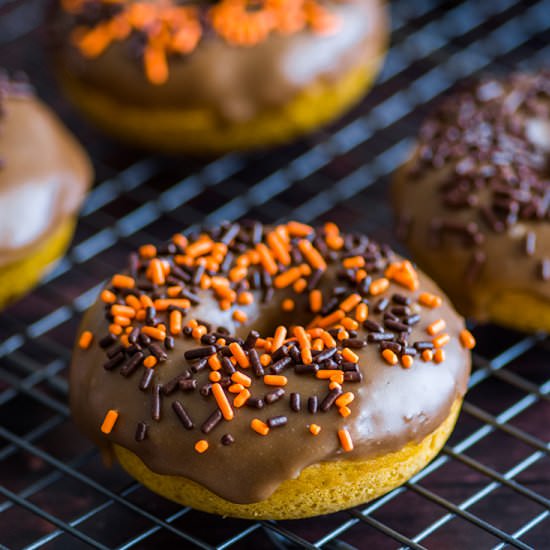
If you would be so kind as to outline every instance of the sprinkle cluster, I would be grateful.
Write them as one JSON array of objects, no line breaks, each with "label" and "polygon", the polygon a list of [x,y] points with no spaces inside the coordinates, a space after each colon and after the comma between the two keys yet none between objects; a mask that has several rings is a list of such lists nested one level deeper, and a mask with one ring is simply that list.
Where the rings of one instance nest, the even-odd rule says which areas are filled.
[{"label": "sprinkle cluster", "polygon": [[[455,169],[439,186],[442,207],[448,211],[468,211],[472,213],[471,221],[458,221],[446,216],[436,217],[431,222],[429,239],[433,247],[441,246],[448,235],[459,236],[464,244],[472,249],[471,259],[465,274],[465,280],[471,284],[478,278],[486,261],[483,246],[487,233],[504,233],[523,221],[549,222],[550,216],[550,179],[548,149],[548,137],[536,137],[541,122],[550,120],[550,71],[542,71],[534,75],[518,74],[510,76],[508,84],[491,78],[483,81],[443,102],[433,115],[423,126],[420,133],[418,158],[411,168],[411,182],[419,179],[428,168],[438,170],[451,162]],[[524,253],[530,257],[536,253],[536,233],[527,232],[524,242]],[[536,270],[541,280],[550,280],[550,259],[543,259]]]},{"label": "sprinkle cluster", "polygon": [[[177,233],[165,247],[146,245],[130,256],[128,273],[115,275],[101,294],[110,331],[98,341],[106,356],[103,369],[128,378],[140,371],[139,389],[151,395],[151,420],[161,421],[162,400],[173,395],[171,409],[186,430],[198,429],[206,436],[217,427],[233,420],[243,406],[259,411],[249,428],[263,437],[287,424],[289,416],[269,414],[270,405],[282,399],[287,400],[289,415],[305,410],[312,414],[334,412],[345,419],[353,412],[354,386],[362,381],[358,350],[374,344],[387,365],[409,369],[417,359],[439,363],[445,360],[444,346],[452,339],[442,318],[428,326],[426,340],[410,342],[412,327],[421,321],[422,308],[440,308],[442,298],[419,290],[418,275],[409,261],[398,259],[388,247],[378,245],[363,235],[343,234],[333,222],[318,230],[295,221],[269,229],[256,222],[226,223],[209,231],[185,236]],[[280,299],[276,293],[283,288],[296,298],[305,294],[311,320],[307,326],[278,326],[272,335],[261,335],[252,329],[244,339],[233,336],[227,328],[214,326],[193,316],[194,308],[209,292],[221,310],[229,310],[236,323],[247,323],[245,308],[256,299],[268,302]],[[197,342],[184,353],[181,373],[163,385],[155,382],[155,373],[174,351],[176,338]],[[313,377],[321,385],[322,397],[286,391],[292,375]],[[212,401],[213,411],[207,419],[199,419],[184,405],[185,395],[193,391]],[[335,267],[339,284],[324,292],[322,282],[330,263]],[[352,451],[354,442],[345,426],[336,432],[343,451]],[[120,411],[108,410],[100,430],[107,434],[113,430]],[[79,347],[89,350],[95,336],[87,330],[80,335]],[[136,441],[145,440],[149,427],[145,420],[136,426]],[[476,344],[471,334],[465,330],[459,336],[463,346],[470,349]],[[304,425],[313,436],[320,434],[323,421]],[[295,298],[285,298],[279,303],[284,311],[296,308]],[[208,450],[207,439],[196,440],[195,449],[200,454]],[[390,281],[406,289],[409,295],[390,291]],[[220,437],[224,446],[236,442],[229,432]]]},{"label": "sprinkle cluster", "polygon": [[202,38],[210,31],[214,31],[230,44],[237,46],[253,46],[262,42],[272,33],[287,35],[307,29],[319,34],[330,34],[337,31],[340,23],[339,18],[317,0],[223,0],[203,6],[169,0],[162,2],[144,0],[130,3],[126,0],[62,0],[62,6],[65,11],[75,16],[77,25],[71,36],[72,41],[85,57],[94,58],[102,54],[111,43],[132,39],[142,57],[146,74],[150,82],[157,85],[165,83],[169,76],[167,57],[171,55],[184,55],[193,52]]}]

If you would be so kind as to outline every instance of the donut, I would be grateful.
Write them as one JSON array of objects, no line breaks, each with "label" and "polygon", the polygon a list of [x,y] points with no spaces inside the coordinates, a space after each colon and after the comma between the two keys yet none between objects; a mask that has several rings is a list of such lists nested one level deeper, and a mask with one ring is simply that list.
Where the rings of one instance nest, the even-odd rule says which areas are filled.
[{"label": "donut", "polygon": [[64,252],[72,238],[76,214],[93,176],[90,163],[81,147],[48,107],[35,97],[31,86],[24,75],[9,77],[7,72],[0,69],[0,308],[30,289]]},{"label": "donut", "polygon": [[421,128],[418,142],[411,157],[396,174],[393,195],[400,233],[416,260],[447,292],[461,313],[483,322],[490,321],[525,331],[550,330],[550,172],[550,71],[541,71],[533,74],[515,74],[501,79],[489,77],[465,86],[439,105]]},{"label": "donut", "polygon": [[70,405],[75,423],[110,457],[114,457],[135,478],[155,492],[184,505],[212,513],[243,518],[290,519],[328,513],[371,500],[405,482],[436,455],[453,429],[467,384],[474,338],[439,288],[408,261],[362,234],[343,234],[333,222],[317,229],[296,221],[273,227],[245,221],[225,224],[200,233],[178,234],[161,248],[147,243],[130,256],[128,269],[114,275],[82,320],[70,370]]},{"label": "donut", "polygon": [[360,99],[375,77],[382,60],[388,38],[386,3],[382,0],[224,0],[211,1],[143,0],[62,0],[53,22],[53,48],[61,83],[68,96],[97,125],[121,140],[144,148],[176,153],[184,152],[208,154],[267,146],[285,142],[333,120]]}]

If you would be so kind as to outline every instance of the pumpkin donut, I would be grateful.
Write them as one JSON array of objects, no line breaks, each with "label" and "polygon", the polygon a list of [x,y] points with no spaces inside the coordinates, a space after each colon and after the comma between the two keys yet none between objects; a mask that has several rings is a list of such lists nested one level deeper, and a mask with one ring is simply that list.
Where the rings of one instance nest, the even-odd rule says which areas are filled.
[{"label": "pumpkin donut", "polygon": [[541,71],[535,74],[515,74],[501,79],[489,77],[465,87],[445,100],[422,126],[418,142],[411,157],[396,175],[393,195],[402,235],[419,264],[442,286],[462,313],[483,322],[491,321],[524,331],[550,330],[550,71]]},{"label": "pumpkin donut", "polygon": [[89,160],[81,147],[48,107],[35,97],[32,88],[24,75],[13,79],[0,69],[0,308],[29,290],[64,252],[72,238],[77,212],[91,181],[92,171]]},{"label": "pumpkin donut", "polygon": [[376,498],[408,480],[436,455],[453,429],[467,384],[473,338],[438,287],[403,258],[363,235],[342,234],[332,222],[318,229],[296,222],[269,228],[257,223],[225,224],[199,234],[177,235],[165,246],[145,245],[130,257],[128,270],[114,275],[84,318],[71,364],[70,389],[72,415],[81,429],[107,453],[112,453],[129,473],[152,490],[182,504],[216,514],[246,518],[289,519],[329,513]]},{"label": "pumpkin donut", "polygon": [[282,143],[331,121],[358,101],[375,78],[389,37],[386,7],[383,0],[219,0],[215,2],[180,2],[176,0],[61,0],[54,27],[55,51],[61,82],[69,97],[98,125],[121,140],[146,148],[171,152],[217,153],[230,150],[255,148]]}]

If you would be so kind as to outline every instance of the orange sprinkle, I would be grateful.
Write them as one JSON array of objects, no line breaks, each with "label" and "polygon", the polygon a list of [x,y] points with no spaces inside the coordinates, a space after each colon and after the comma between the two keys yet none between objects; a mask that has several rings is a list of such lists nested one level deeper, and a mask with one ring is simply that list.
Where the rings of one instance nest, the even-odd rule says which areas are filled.
[{"label": "orange sprinkle", "polygon": [[345,312],[348,313],[354,309],[361,301],[362,299],[360,295],[355,293],[349,296],[340,303],[339,308]]},{"label": "orange sprinkle", "polygon": [[109,325],[109,332],[117,336],[121,334],[123,330],[121,326],[113,323]]},{"label": "orange sprinkle", "polygon": [[356,282],[360,282],[364,280],[367,276],[367,272],[363,269],[359,269],[356,273]]},{"label": "orange sprinkle", "polygon": [[281,325],[282,326],[278,326],[275,332],[272,344],[271,351],[274,352],[278,350],[282,346],[287,335],[287,330],[285,326]]},{"label": "orange sprinkle", "polygon": [[299,222],[293,221],[289,221],[286,227],[290,235],[296,237],[305,237],[309,235],[313,232],[313,228],[310,226]]},{"label": "orange sprinkle", "polygon": [[327,235],[326,239],[326,243],[329,248],[333,250],[340,250],[344,245],[344,240],[341,236],[337,235]]},{"label": "orange sprinkle", "polygon": [[341,323],[344,328],[348,330],[356,330],[360,327],[359,326],[358,322],[353,319],[349,317],[344,317],[346,318],[342,319]]},{"label": "orange sprinkle", "polygon": [[471,333],[471,332],[466,329],[465,329],[460,332],[460,340],[464,348],[470,350],[474,348],[476,344],[476,341],[474,337]]},{"label": "orange sprinkle", "polygon": [[245,389],[239,393],[235,398],[233,402],[233,404],[235,408],[239,408],[243,406],[247,402],[251,395],[249,391]]},{"label": "orange sprinkle", "polygon": [[442,333],[434,338],[432,341],[433,345],[437,348],[443,347],[444,346],[450,341],[450,337],[448,333]]},{"label": "orange sprinkle", "polygon": [[305,330],[302,326],[297,326],[293,328],[293,333],[297,340],[299,345],[302,349],[309,348],[310,346],[310,342],[308,338],[307,334]]},{"label": "orange sprinkle", "polygon": [[118,410],[110,409],[106,414],[104,418],[103,422],[101,426],[101,431],[105,434],[110,434],[119,416]]},{"label": "orange sprinkle", "polygon": [[322,351],[324,348],[324,343],[322,339],[321,338],[317,338],[312,342],[312,346],[311,347],[313,351]]},{"label": "orange sprinkle", "polygon": [[219,358],[216,354],[214,354],[209,357],[208,362],[209,365],[211,369],[215,371],[219,371],[222,367],[221,362]]},{"label": "orange sprinkle", "polygon": [[183,235],[178,233],[179,234],[174,234],[172,237],[172,242],[178,246],[181,250],[185,250],[188,244],[188,242],[187,238]]},{"label": "orange sprinkle", "polygon": [[433,336],[442,331],[446,328],[446,322],[442,319],[438,319],[429,325],[426,330],[427,330],[428,334],[432,335]]},{"label": "orange sprinkle", "polygon": [[240,384],[233,384],[228,387],[228,391],[231,393],[235,393],[237,394],[244,390],[246,388]]},{"label": "orange sprinkle", "polygon": [[349,431],[345,428],[342,429],[338,430],[338,436],[342,447],[345,452],[349,452],[353,450],[354,446],[353,447],[353,442]]},{"label": "orange sprinkle", "polygon": [[433,357],[433,352],[431,351],[433,350],[427,349],[422,352],[422,358],[425,362],[429,362],[432,361]]},{"label": "orange sprinkle", "polygon": [[86,330],[82,332],[82,333],[79,340],[79,346],[80,348],[85,350],[89,348],[93,340],[93,334],[90,330]]},{"label": "orange sprinkle", "polygon": [[353,392],[347,392],[338,397],[335,402],[338,407],[343,407],[349,405],[355,398],[355,396]]},{"label": "orange sprinkle", "polygon": [[231,380],[235,383],[240,384],[246,388],[250,387],[252,383],[252,382],[251,378],[242,373],[238,371],[234,373],[233,373],[231,377]]},{"label": "orange sprinkle", "polygon": [[168,66],[165,51],[159,47],[155,47],[147,46],[144,51],[143,57],[146,75],[150,82],[156,85],[164,84],[168,79]]},{"label": "orange sprinkle", "polygon": [[273,283],[275,287],[280,289],[285,288],[291,285],[299,279],[302,275],[302,271],[300,267],[293,267],[274,278]]},{"label": "orange sprinkle", "polygon": [[346,417],[350,416],[351,412],[351,408],[350,410],[347,406],[342,406],[344,407],[339,407],[338,411],[341,416]]},{"label": "orange sprinkle", "polygon": [[259,255],[260,261],[263,267],[270,275],[274,275],[278,272],[278,268],[276,263],[270,251],[264,243],[258,243],[256,246],[256,250]]},{"label": "orange sprinkle", "polygon": [[214,243],[209,239],[200,239],[192,244],[188,245],[185,251],[187,255],[193,257],[191,258],[196,258],[203,255],[207,254],[212,250]]},{"label": "orange sprinkle", "polygon": [[282,264],[286,266],[290,265],[291,259],[286,247],[285,243],[281,239],[277,232],[269,232],[266,238],[266,241],[271,250],[274,257]]},{"label": "orange sprinkle", "polygon": [[296,294],[301,294],[307,287],[307,282],[304,278],[300,278],[294,283],[293,288],[294,292],[298,293]]},{"label": "orange sprinkle", "polygon": [[398,362],[398,358],[396,354],[391,350],[389,349],[384,349],[382,353],[383,358],[385,359],[388,364],[392,365],[396,365]]},{"label": "orange sprinkle", "polygon": [[288,380],[286,376],[280,375],[264,375],[263,379],[264,383],[265,384],[271,386],[284,386],[287,384]]},{"label": "orange sprinkle", "polygon": [[203,439],[196,442],[194,446],[195,451],[201,454],[205,452],[208,449],[209,445],[207,441]]},{"label": "orange sprinkle", "polygon": [[310,308],[313,313],[317,313],[321,310],[323,301],[323,297],[321,291],[317,289],[315,289],[310,292],[309,296],[309,300]]},{"label": "orange sprinkle", "polygon": [[167,288],[167,295],[171,298],[176,298],[181,294],[182,288],[182,287],[178,285],[174,285]]},{"label": "orange sprinkle", "polygon": [[372,296],[376,296],[381,294],[386,291],[389,287],[389,280],[386,278],[380,278],[373,281],[370,285],[369,292]]},{"label": "orange sprinkle", "polygon": [[445,352],[443,349],[439,348],[438,350],[437,348],[434,354],[434,360],[436,363],[440,363],[444,361],[445,359]]},{"label": "orange sprinkle", "polygon": [[367,304],[363,303],[361,303],[356,307],[355,317],[358,323],[362,323],[367,320],[368,316],[368,308]]},{"label": "orange sprinkle", "polygon": [[365,265],[365,261],[363,257],[361,256],[354,256],[356,257],[347,258],[343,260],[342,264],[345,269],[352,269],[361,268]]},{"label": "orange sprinkle", "polygon": [[131,325],[131,321],[128,317],[116,316],[115,316],[113,320],[115,324],[117,324],[121,326],[122,327],[127,327]]},{"label": "orange sprinkle", "polygon": [[209,380],[212,382],[218,382],[220,381],[222,377],[220,373],[217,371],[211,371],[209,375]]},{"label": "orange sprinkle", "polygon": [[116,297],[114,293],[106,289],[102,291],[100,296],[102,301],[105,303],[110,304],[114,303],[116,301]]},{"label": "orange sprinkle", "polygon": [[157,365],[158,361],[157,358],[152,355],[149,356],[144,359],[143,364],[146,368],[152,368]]},{"label": "orange sprinkle", "polygon": [[245,368],[249,368],[250,364],[249,360],[246,354],[240,345],[236,342],[232,342],[229,346],[229,348],[233,355],[236,359],[240,367]]},{"label": "orange sprinkle", "polygon": [[247,315],[244,311],[240,310],[235,310],[232,316],[234,320],[240,323],[246,323],[247,319],[248,319]]},{"label": "orange sprinkle", "polygon": [[130,347],[130,343],[127,334],[124,334],[120,336],[120,342],[123,346],[127,348]]},{"label": "orange sprinkle", "polygon": [[349,334],[346,330],[342,329],[340,329],[337,336],[338,340],[341,341],[345,339],[349,338]]},{"label": "orange sprinkle", "polygon": [[150,276],[153,283],[159,285],[164,285],[165,281],[165,276],[163,268],[163,264],[161,262],[158,258],[153,258],[150,263],[148,268]]},{"label": "orange sprinkle", "polygon": [[195,340],[199,340],[208,332],[206,327],[203,325],[199,325],[198,327],[194,328],[192,332],[192,336]]},{"label": "orange sprinkle", "polygon": [[126,288],[131,289],[135,287],[135,280],[131,277],[121,274],[117,274],[113,276],[111,282],[112,286],[116,288]]},{"label": "orange sprinkle", "polygon": [[340,234],[340,230],[338,226],[333,222],[326,222],[324,225],[324,230],[326,235],[329,236],[336,236]]},{"label": "orange sprinkle", "polygon": [[329,379],[336,373],[342,371],[337,371],[333,369],[321,369],[316,372],[316,378],[321,379]]},{"label": "orange sprinkle", "polygon": [[321,428],[319,425],[315,424],[311,424],[309,427],[309,430],[312,435],[316,436],[321,432]]},{"label": "orange sprinkle", "polygon": [[419,296],[418,300],[421,305],[432,308],[436,308],[442,306],[442,300],[439,296],[426,292],[422,292]]},{"label": "orange sprinkle", "polygon": [[340,383],[334,381],[330,381],[329,385],[329,389],[331,390],[336,389],[341,390],[342,388]]},{"label": "orange sprinkle", "polygon": [[407,354],[406,354],[401,357],[401,362],[404,368],[410,368],[413,364],[414,360],[412,356]]},{"label": "orange sprinkle", "polygon": [[166,333],[158,328],[157,328],[150,326],[144,326],[141,328],[141,332],[152,338],[156,340],[163,341],[166,337]]},{"label": "orange sprinkle", "polygon": [[313,269],[317,269],[326,270],[326,264],[322,256],[318,250],[312,245],[310,241],[303,239],[298,242],[298,247],[301,252]]},{"label": "orange sprinkle", "polygon": [[246,277],[248,272],[247,268],[243,266],[237,266],[232,268],[229,272],[229,278],[232,282],[236,282],[235,283],[240,281]]},{"label": "orange sprinkle", "polygon": [[136,313],[134,309],[130,306],[118,305],[116,304],[111,306],[110,311],[113,316],[119,316],[126,317],[131,319],[135,317]]},{"label": "orange sprinkle", "polygon": [[271,356],[268,354],[261,354],[260,359],[261,364],[265,367],[270,365],[272,361]]},{"label": "orange sprinkle", "polygon": [[344,375],[343,371],[337,370],[333,371],[333,375],[329,379],[332,383],[336,383],[340,385],[344,383]]},{"label": "orange sprinkle", "polygon": [[183,309],[188,309],[192,305],[188,299],[158,299],[154,301],[154,306],[157,311],[165,311],[171,306]]},{"label": "orange sprinkle", "polygon": [[295,301],[289,298],[284,300],[283,301],[281,305],[282,310],[286,312],[290,312],[294,310],[295,306]]},{"label": "orange sprinkle", "polygon": [[358,363],[359,359],[359,356],[350,349],[346,347],[342,351],[342,357],[347,361],[354,363]]},{"label": "orange sprinkle", "polygon": [[264,436],[268,435],[269,431],[269,427],[265,423],[260,420],[256,418],[254,418],[251,422],[251,428],[257,433],[263,436]]},{"label": "orange sprinkle", "polygon": [[253,303],[254,299],[253,295],[251,292],[246,291],[242,292],[238,295],[237,302],[241,305],[248,305],[252,303]]},{"label": "orange sprinkle", "polygon": [[182,323],[183,317],[181,312],[177,310],[173,310],[170,314],[170,331],[172,335],[176,335],[181,334],[182,330]]},{"label": "orange sprinkle", "polygon": [[193,329],[199,326],[198,320],[192,319],[188,321],[187,325],[188,327]]},{"label": "orange sprinkle", "polygon": [[323,331],[321,335],[322,340],[323,339],[325,346],[331,348],[336,346],[336,342],[333,338],[331,334],[326,331]]},{"label": "orange sprinkle", "polygon": [[154,304],[151,298],[145,294],[142,294],[140,297],[140,301],[141,303],[143,308],[152,307],[154,306]]},{"label": "orange sprinkle", "polygon": [[138,251],[141,258],[146,259],[150,259],[154,258],[157,254],[157,250],[155,246],[151,244],[147,244],[142,246],[141,246]]},{"label": "orange sprinkle", "polygon": [[128,295],[125,299],[126,303],[132,308],[137,311],[141,309],[142,309],[142,305],[140,301],[136,296],[132,295]]},{"label": "orange sprinkle", "polygon": [[211,389],[212,393],[221,412],[225,420],[229,421],[233,419],[234,413],[232,408],[222,387],[219,383],[213,383]]},{"label": "orange sprinkle", "polygon": [[320,320],[317,324],[318,327],[324,328],[329,327],[338,323],[345,317],[345,313],[339,309],[333,312]]}]

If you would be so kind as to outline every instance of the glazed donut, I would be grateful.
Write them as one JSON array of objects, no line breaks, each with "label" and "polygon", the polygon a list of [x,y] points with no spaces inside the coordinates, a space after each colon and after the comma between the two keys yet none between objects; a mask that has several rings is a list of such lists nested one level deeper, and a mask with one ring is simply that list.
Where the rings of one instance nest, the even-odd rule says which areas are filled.
[{"label": "glazed donut", "polygon": [[53,113],[35,97],[31,86],[23,75],[11,78],[0,68],[0,308],[31,288],[54,261],[61,256],[71,240],[77,211],[91,182],[92,174],[91,166],[86,154]]},{"label": "glazed donut", "polygon": [[452,431],[468,381],[471,349],[475,341],[438,287],[407,261],[363,235],[342,234],[333,222],[318,230],[297,221],[271,228],[256,222],[228,223],[199,234],[178,235],[166,246],[145,245],[131,255],[128,271],[114,275],[84,318],[76,344],[70,374],[71,409],[77,425],[105,451],[112,452],[129,473],[152,490],[174,501],[213,513],[244,518],[298,518],[327,513],[365,502],[401,485],[436,455]]},{"label": "glazed donut", "polygon": [[287,141],[332,120],[359,100],[374,78],[381,63],[388,38],[388,24],[384,0],[330,1],[318,0],[229,0],[185,2],[174,0],[62,0],[54,24],[55,49],[61,82],[69,97],[98,125],[121,140],[147,148],[164,151],[209,153],[266,146]]},{"label": "glazed donut", "polygon": [[447,292],[461,313],[483,321],[492,321],[526,331],[550,330],[550,125],[550,72],[542,71],[536,74],[515,74],[504,79],[488,78],[468,86],[443,102],[422,126],[418,143],[410,159],[397,173],[393,193],[401,233],[416,260]]}]

